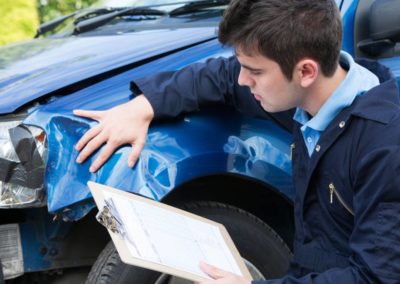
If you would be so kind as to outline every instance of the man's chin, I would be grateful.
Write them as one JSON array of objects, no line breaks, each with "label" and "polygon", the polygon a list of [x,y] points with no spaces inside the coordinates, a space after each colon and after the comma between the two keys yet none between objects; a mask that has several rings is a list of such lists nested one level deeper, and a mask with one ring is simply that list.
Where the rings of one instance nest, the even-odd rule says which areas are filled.
[{"label": "man's chin", "polygon": [[260,103],[262,108],[267,112],[272,113],[284,111],[287,109],[278,108],[280,107],[273,106],[266,104],[265,103],[261,101]]}]

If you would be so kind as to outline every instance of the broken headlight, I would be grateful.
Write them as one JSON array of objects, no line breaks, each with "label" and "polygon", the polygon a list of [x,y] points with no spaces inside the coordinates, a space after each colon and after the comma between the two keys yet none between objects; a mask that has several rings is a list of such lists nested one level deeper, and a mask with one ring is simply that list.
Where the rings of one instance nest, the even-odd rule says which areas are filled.
[{"label": "broken headlight", "polygon": [[45,205],[45,197],[43,184],[44,180],[45,163],[47,151],[46,138],[43,130],[33,126],[22,125],[20,121],[10,120],[8,121],[0,121],[0,208],[34,207]]}]

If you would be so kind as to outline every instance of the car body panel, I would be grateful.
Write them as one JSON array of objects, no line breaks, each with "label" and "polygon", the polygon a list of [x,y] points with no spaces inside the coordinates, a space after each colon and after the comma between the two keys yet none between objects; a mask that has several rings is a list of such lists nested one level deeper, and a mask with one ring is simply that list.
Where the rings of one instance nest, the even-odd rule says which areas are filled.
[{"label": "car body panel", "polygon": [[[214,40],[190,48],[184,51],[156,60],[67,96],[58,99],[33,111],[23,123],[39,126],[44,129],[48,135],[49,149],[45,183],[48,195],[48,207],[50,212],[55,212],[63,209],[70,219],[80,218],[84,212],[90,210],[91,206],[82,207],[82,202],[91,198],[86,183],[90,180],[147,196],[156,200],[160,200],[176,187],[193,178],[225,172],[257,179],[279,190],[288,198],[292,198],[293,192],[290,174],[291,170],[290,159],[290,134],[268,121],[246,117],[227,110],[207,109],[208,115],[201,113],[191,115],[173,122],[155,124],[150,128],[145,147],[135,168],[131,169],[127,166],[127,157],[130,151],[130,146],[120,148],[96,174],[89,173],[89,164],[96,158],[96,154],[81,166],[75,162],[78,153],[74,149],[74,145],[87,129],[96,123],[72,115],[72,110],[78,108],[97,110],[106,109],[129,100],[132,94],[129,90],[129,80],[164,70],[176,70],[194,62],[200,62],[211,56],[231,56],[232,50],[224,49]],[[72,215],[70,209],[75,203],[81,212]],[[211,134],[212,140],[207,139]]]},{"label": "car body panel", "polygon": [[343,30],[343,36],[342,49],[347,51],[348,53],[353,54],[354,54],[354,23],[356,8],[357,10],[358,1],[350,0],[344,0],[341,4],[341,11]]}]

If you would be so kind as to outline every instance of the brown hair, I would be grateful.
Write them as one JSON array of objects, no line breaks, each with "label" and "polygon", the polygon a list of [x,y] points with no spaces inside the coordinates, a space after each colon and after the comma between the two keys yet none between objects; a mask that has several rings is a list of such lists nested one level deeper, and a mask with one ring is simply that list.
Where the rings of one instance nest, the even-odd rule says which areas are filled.
[{"label": "brown hair", "polygon": [[333,0],[232,0],[220,23],[218,37],[222,44],[239,48],[248,55],[259,53],[278,63],[284,75],[291,81],[295,65],[303,58],[310,58],[318,62],[324,75],[328,77],[332,76],[337,67],[341,44],[342,34],[342,29],[340,13]]}]

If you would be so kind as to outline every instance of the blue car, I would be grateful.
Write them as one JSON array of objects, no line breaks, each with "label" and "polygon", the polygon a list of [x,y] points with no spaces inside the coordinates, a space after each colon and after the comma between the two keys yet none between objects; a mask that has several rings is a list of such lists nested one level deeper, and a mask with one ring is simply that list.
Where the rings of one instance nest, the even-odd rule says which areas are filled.
[{"label": "blue car", "polygon": [[[291,120],[265,120],[246,116],[228,108],[206,108],[199,112],[167,121],[154,122],[150,128],[145,146],[135,167],[129,168],[126,161],[130,151],[129,146],[119,148],[97,173],[88,172],[98,152],[82,164],[75,163],[78,153],[73,146],[95,122],[72,114],[73,109],[105,110],[131,99],[130,81],[162,71],[179,69],[192,63],[204,61],[211,57],[229,57],[233,50],[221,46],[216,37],[216,27],[229,0],[178,1],[174,0],[127,1],[111,1],[108,7],[98,6],[78,11],[44,24],[39,28],[35,39],[0,48],[0,256],[3,278],[13,283],[64,283],[76,282],[99,283],[131,283],[158,284],[189,283],[178,278],[122,263],[105,228],[95,220],[96,208],[87,186],[87,181],[93,181],[169,204],[220,222],[226,226],[254,279],[276,278],[284,274],[290,261],[294,227],[293,220],[293,204],[294,190],[291,177]],[[335,0],[342,13],[344,28],[343,49],[355,56],[376,59],[390,68],[400,83],[400,28],[398,24],[400,2],[387,0]]]}]

